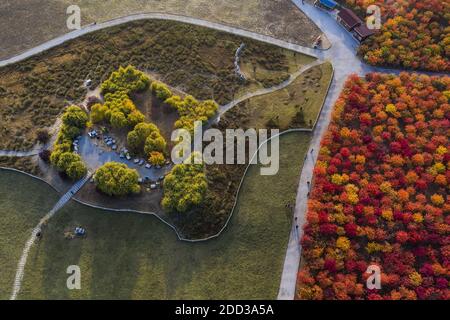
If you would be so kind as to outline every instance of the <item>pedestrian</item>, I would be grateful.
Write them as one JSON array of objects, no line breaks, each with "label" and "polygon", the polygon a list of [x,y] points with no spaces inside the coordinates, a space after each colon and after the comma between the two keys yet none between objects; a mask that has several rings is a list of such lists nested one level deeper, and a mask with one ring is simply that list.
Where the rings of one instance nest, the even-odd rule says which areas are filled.
[{"label": "pedestrian", "polygon": [[314,149],[311,149],[311,155],[314,151]]},{"label": "pedestrian", "polygon": [[302,1],[303,6],[305,3],[305,1],[303,0]]}]

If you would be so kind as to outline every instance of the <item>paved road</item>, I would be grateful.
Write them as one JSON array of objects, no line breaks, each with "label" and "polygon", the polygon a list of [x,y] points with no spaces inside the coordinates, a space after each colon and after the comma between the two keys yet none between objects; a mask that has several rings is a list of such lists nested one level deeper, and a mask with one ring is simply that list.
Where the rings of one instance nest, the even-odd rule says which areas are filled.
[{"label": "paved road", "polygon": [[26,243],[19,261],[16,271],[15,279],[10,300],[15,300],[17,296],[20,291],[23,278],[28,255],[31,248],[35,241],[36,241],[37,235],[41,230],[43,226],[47,223],[49,219],[55,215],[57,211],[63,207],[82,187],[91,177],[92,173],[88,172],[88,174],[82,179],[75,183],[67,193],[63,195],[60,199],[55,205],[39,222],[37,226],[33,229],[30,237]]}]

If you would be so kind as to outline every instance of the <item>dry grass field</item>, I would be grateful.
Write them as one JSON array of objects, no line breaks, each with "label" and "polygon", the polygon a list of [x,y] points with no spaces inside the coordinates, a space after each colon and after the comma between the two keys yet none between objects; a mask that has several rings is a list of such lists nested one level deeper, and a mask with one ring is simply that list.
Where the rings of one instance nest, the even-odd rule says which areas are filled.
[{"label": "dry grass field", "polygon": [[313,42],[321,33],[320,29],[308,18],[289,0],[226,0],[110,0],[106,1],[100,0],[23,0],[17,1],[8,0],[0,2],[0,44],[0,60],[21,52],[69,31],[66,26],[66,7],[75,4],[80,6],[82,14],[82,24],[86,25],[95,21],[100,22],[123,16],[145,12],[161,12],[189,16],[238,27],[302,45],[311,46]]}]

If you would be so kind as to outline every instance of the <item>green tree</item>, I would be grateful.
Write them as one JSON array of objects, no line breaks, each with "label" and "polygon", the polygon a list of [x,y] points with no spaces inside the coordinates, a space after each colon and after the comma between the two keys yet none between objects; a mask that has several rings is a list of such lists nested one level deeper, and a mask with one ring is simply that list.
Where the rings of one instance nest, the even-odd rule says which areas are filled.
[{"label": "green tree", "polygon": [[63,142],[65,143],[56,144],[54,145],[53,150],[50,157],[50,161],[53,166],[57,166],[57,164],[62,153],[71,152],[71,143]]},{"label": "green tree", "polygon": [[130,66],[124,67],[119,67],[119,69],[111,74],[111,76],[101,85],[102,93],[105,95],[109,93],[114,93],[119,91],[123,91],[127,94],[138,92],[142,91],[148,88],[150,81],[149,77],[140,71],[129,65]]},{"label": "green tree", "polygon": [[61,172],[66,172],[66,171],[73,162],[82,161],[80,156],[77,154],[70,152],[63,152],[59,157],[58,161],[56,165],[57,170]]},{"label": "green tree", "polygon": [[150,164],[151,164],[154,166],[160,166],[164,165],[165,161],[165,159],[164,155],[160,152],[157,152],[155,151],[150,153],[150,156],[148,160]]},{"label": "green tree", "polygon": [[172,92],[170,90],[166,85],[162,83],[157,81],[153,81],[151,85],[151,89],[152,91],[156,96],[159,100],[165,101],[172,96]]},{"label": "green tree", "polygon": [[162,200],[162,205],[164,209],[170,212],[176,212],[183,213],[195,206],[202,204],[205,198],[205,194],[207,190],[207,180],[204,172],[204,168],[202,164],[179,164],[174,167],[164,180],[164,196]]},{"label": "green tree", "polygon": [[156,132],[159,133],[159,130],[156,125],[155,125],[151,123],[142,122],[137,124],[134,128],[134,130],[130,131],[127,136],[127,143],[129,148],[136,152],[143,149],[144,148],[144,144],[147,138],[152,132]]},{"label": "green tree", "polygon": [[173,95],[164,101],[165,103],[166,104],[170,106],[176,110],[177,110],[182,106],[183,102],[183,101],[180,96],[176,95]]},{"label": "green tree", "polygon": [[81,128],[74,126],[63,124],[58,135],[58,141],[64,142],[69,142],[71,143],[73,139],[81,134],[82,130]]},{"label": "green tree", "polygon": [[128,122],[125,116],[122,112],[117,111],[112,113],[111,112],[111,117],[110,121],[112,126],[116,128],[123,128],[127,126],[128,126]]},{"label": "green tree", "polygon": [[98,123],[104,121],[106,118],[106,114],[109,108],[99,103],[97,103],[92,106],[90,114],[90,118],[93,123]]},{"label": "green tree", "polygon": [[165,139],[161,136],[159,132],[155,131],[154,131],[146,138],[145,142],[144,151],[146,154],[150,154],[150,153],[155,151],[163,153],[166,151],[166,144],[167,146]]},{"label": "green tree", "polygon": [[85,111],[80,108],[81,107],[75,106],[69,106],[65,111],[62,117],[62,121],[65,126],[70,127],[76,127],[82,129],[86,127],[86,124],[88,120],[88,117]]},{"label": "green tree", "polygon": [[73,161],[68,167],[66,171],[66,174],[73,180],[78,180],[85,176],[87,172],[87,168],[85,164],[81,161]]},{"label": "green tree", "polygon": [[145,121],[145,116],[139,111],[137,110],[135,110],[128,114],[127,118],[129,125],[133,127],[136,125]]},{"label": "green tree", "polygon": [[108,195],[113,196],[122,196],[133,193],[140,193],[140,187],[138,183],[139,176],[137,170],[128,168],[125,164],[116,162],[109,162],[98,168],[94,176],[94,180],[98,189]]}]

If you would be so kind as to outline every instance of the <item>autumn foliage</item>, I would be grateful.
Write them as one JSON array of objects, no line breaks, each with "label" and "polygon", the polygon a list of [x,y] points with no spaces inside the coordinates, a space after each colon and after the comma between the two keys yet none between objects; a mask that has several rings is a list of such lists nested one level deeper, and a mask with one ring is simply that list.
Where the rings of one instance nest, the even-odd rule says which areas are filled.
[{"label": "autumn foliage", "polygon": [[370,38],[360,47],[359,52],[366,62],[373,65],[383,65],[413,69],[421,69],[435,71],[450,71],[449,59],[450,53],[450,28],[449,24],[450,16],[450,0],[397,0],[393,1],[377,0],[340,0],[343,4],[355,10],[361,17],[365,17],[367,7],[372,4],[378,5],[381,9],[382,15],[382,27],[380,32]]},{"label": "autumn foliage", "polygon": [[[335,105],[330,125],[323,138],[319,155],[314,172],[314,177],[302,241],[303,267],[298,273],[297,299],[449,299],[450,261],[450,198],[449,194],[450,168],[450,148],[449,144],[450,124],[450,77],[431,77],[423,75],[403,73],[398,76],[373,73],[363,79],[354,75],[349,78],[341,95]],[[369,265],[379,265],[381,273],[381,290],[366,289],[367,269]]]}]

